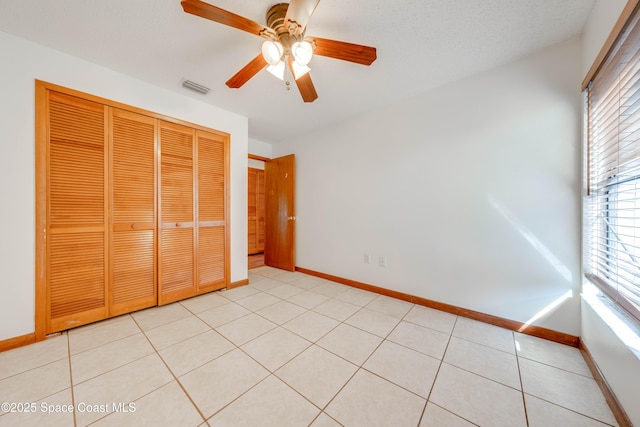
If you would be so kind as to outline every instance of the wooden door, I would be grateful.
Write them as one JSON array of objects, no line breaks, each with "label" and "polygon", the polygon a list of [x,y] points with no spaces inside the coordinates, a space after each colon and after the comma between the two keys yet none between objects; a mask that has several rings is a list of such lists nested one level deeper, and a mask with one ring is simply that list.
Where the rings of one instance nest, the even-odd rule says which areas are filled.
[{"label": "wooden door", "polygon": [[248,168],[248,255],[256,254],[264,251],[265,233],[265,185],[264,170],[252,168]]},{"label": "wooden door", "polygon": [[48,111],[49,138],[44,138],[46,154],[46,188],[39,187],[38,192],[46,191],[46,223],[44,227],[45,256],[46,308],[46,333],[54,332],[105,318],[108,314],[107,303],[107,281],[108,274],[105,256],[108,245],[108,230],[105,226],[108,209],[107,184],[105,174],[108,158],[106,139],[106,108],[101,104],[54,92],[49,92]]},{"label": "wooden door", "polygon": [[159,198],[160,202],[159,215],[160,230],[159,238],[158,303],[161,305],[196,295],[194,246],[195,248],[194,177],[194,142],[195,130],[176,124],[159,121],[159,144],[160,156],[159,175],[160,185]]},{"label": "wooden door", "polygon": [[112,290],[110,297],[110,315],[113,316],[157,305],[156,278],[156,156],[156,119],[143,115],[112,108],[111,113],[111,174],[112,184],[111,247],[110,266]]},{"label": "wooden door", "polygon": [[36,340],[43,340],[48,334],[158,304],[162,304],[228,286],[229,274],[229,134],[183,123],[162,121],[155,114],[36,80],[36,201],[35,326]]},{"label": "wooden door", "polygon": [[228,137],[198,130],[196,134],[197,152],[197,220],[197,294],[227,287],[228,271],[229,265],[225,248],[229,246],[225,209],[227,197],[225,178],[229,166],[226,153]]},{"label": "wooden door", "polygon": [[265,208],[266,222],[265,251],[265,261],[266,265],[291,271],[295,270],[295,155],[282,156],[265,163],[265,180],[266,204]]}]

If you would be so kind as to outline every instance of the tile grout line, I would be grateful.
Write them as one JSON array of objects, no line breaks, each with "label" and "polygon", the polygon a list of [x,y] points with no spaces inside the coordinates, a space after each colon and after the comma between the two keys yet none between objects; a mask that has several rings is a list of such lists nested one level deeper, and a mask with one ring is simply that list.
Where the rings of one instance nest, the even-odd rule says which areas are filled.
[{"label": "tile grout line", "polygon": [[[217,356],[212,359],[208,360],[202,364],[195,367],[185,372],[181,375],[179,376],[181,377],[185,376],[211,362],[218,359],[219,358],[224,356],[235,350],[237,347],[224,352]],[[159,353],[158,354],[159,356],[162,360],[164,364],[168,366],[167,364]],[[229,341],[231,345],[235,346],[236,345]],[[223,337],[225,340],[227,339]],[[173,370],[172,373],[173,375]]]},{"label": "tile grout line", "polygon": [[[511,353],[502,349],[498,348],[494,346],[482,343],[460,336],[452,335],[454,337],[461,340],[484,347],[490,349],[498,351],[505,354],[513,356],[513,355],[517,355],[517,352]],[[502,328],[498,327],[498,328],[503,329],[505,328]]]},{"label": "tile grout line", "polygon": [[[154,353],[150,353],[145,355],[144,355],[132,360],[127,361],[127,362],[120,365],[107,370],[96,375],[85,379],[77,384],[75,385],[80,385],[97,378],[103,375],[110,373],[114,371],[130,364],[138,361]],[[102,345],[106,345],[117,342],[130,337],[137,335],[137,333],[127,337],[121,338]],[[99,346],[91,349],[94,350],[102,346]],[[143,335],[145,333],[139,332]],[[149,339],[145,335],[145,338]],[[153,350],[155,351],[155,347]],[[81,354],[82,353],[76,353]],[[70,362],[71,364],[71,359]]]},{"label": "tile grout line", "polygon": [[[309,312],[312,312],[321,316],[327,317],[329,319],[339,322],[339,323],[317,339],[316,341],[312,342],[312,344],[317,345],[316,343],[325,336],[337,328],[342,322],[336,319],[321,313],[314,311],[313,308],[309,309],[305,307],[298,305],[294,303],[290,303],[307,310],[278,326],[283,327],[283,328],[308,341],[310,340],[294,331],[292,331],[285,327],[283,325]],[[260,314],[256,312],[252,312],[255,314],[271,322],[271,320]],[[280,303],[281,301],[289,302],[285,299],[281,299]],[[335,298],[329,297],[328,301]],[[265,290],[264,292],[268,294]],[[322,303],[317,305],[324,304]]]},{"label": "tile grout line", "polygon": [[[353,326],[345,323],[346,319],[347,320],[357,313],[362,310],[363,306],[361,307],[355,312],[344,320],[340,321],[339,320],[326,315],[322,313],[317,312],[312,309],[318,306],[326,303],[332,300],[336,300],[344,303],[351,304],[351,303],[337,299],[336,297],[344,292],[331,297],[327,295],[319,294],[329,298],[328,300],[313,307],[313,308],[307,309],[305,313],[311,311],[316,314],[329,318],[338,322],[338,324],[332,328],[314,342],[312,344],[329,353],[357,367],[357,368],[354,372],[336,392],[328,402],[323,407],[319,408],[320,412],[313,421],[319,417],[323,413],[329,417],[333,420],[335,419],[325,412],[325,411],[331,403],[333,401],[360,370],[363,369],[362,367],[368,358],[361,364],[363,365],[357,365],[332,351],[323,347],[317,343],[326,336],[343,324],[356,328]],[[381,344],[384,340],[384,337],[380,344],[373,350],[371,354],[373,354]],[[301,394],[299,391],[292,387],[295,391]],[[321,283],[314,287],[318,287],[323,284]],[[311,402],[314,406],[318,407],[315,403]],[[307,290],[311,292],[313,288]],[[288,364],[294,358],[289,360]],[[303,312],[299,315],[305,314]],[[286,382],[283,378],[282,381]],[[363,331],[369,333],[371,332],[365,331]],[[349,290],[347,289],[345,292]]]},{"label": "tile grout line", "polygon": [[529,393],[523,393],[525,394],[554,406],[565,410],[577,415],[581,417],[587,418],[603,425],[613,427],[613,425],[605,421],[595,418],[592,416],[584,414],[575,410],[548,400],[539,396],[534,395]]},{"label": "tile grout line", "polygon": [[[231,342],[235,347],[238,350],[265,369],[270,374],[246,390],[234,399],[222,407],[211,416],[212,417],[221,412],[243,396],[250,391],[266,380],[271,376],[284,383],[288,387],[312,405],[320,410],[318,414],[311,422],[315,421],[323,412],[323,409],[318,407],[300,392],[285,381],[268,368],[261,363],[239,346],[232,342]],[[306,347],[283,364],[276,369],[277,370],[281,368],[290,362],[298,356],[316,344],[288,329],[283,327],[281,324],[278,324],[253,310],[248,309],[235,301],[230,301],[250,311],[247,315],[241,317],[244,317],[250,314],[254,314],[272,323],[276,324],[276,327],[269,330],[253,338],[242,345],[245,345],[255,340],[280,327],[288,331],[310,343],[310,345]],[[258,309],[259,310],[278,303],[283,301],[288,302],[287,300],[283,298],[265,291],[258,290],[258,292],[263,293],[278,298],[280,301],[274,303]],[[286,323],[302,315],[311,310],[303,307],[306,311],[283,323]],[[270,278],[272,280],[285,284],[276,279]],[[224,324],[231,323],[238,318]],[[245,298],[251,297],[250,295]],[[331,329],[332,331],[335,327]]]},{"label": "tile grout line", "polygon": [[[239,346],[235,347],[270,373],[267,376],[251,387],[214,413],[212,417],[219,413],[271,376],[280,381],[312,405],[321,411],[311,421],[311,425],[323,412],[323,408],[320,408],[312,402],[298,390],[292,386],[282,378],[277,375],[275,371],[279,370],[301,354],[316,344],[316,343],[309,340],[284,327],[280,324],[276,324],[276,328],[273,328],[241,345],[245,345],[278,328],[281,328],[301,338],[310,343],[310,345],[306,347],[273,371],[265,366]],[[278,298],[280,301],[258,309],[259,310],[283,301],[288,302],[287,300],[264,291],[258,291]],[[311,310],[303,307],[306,311],[283,323],[286,323],[302,315]],[[255,314],[271,322],[271,320],[263,316],[255,311],[251,310],[251,313]],[[271,280],[277,281],[275,278]]]},{"label": "tile grout line", "polygon": [[141,330],[129,335],[117,338],[104,343],[102,343],[93,347],[88,348],[81,351],[75,352],[77,353],[71,354],[71,352],[69,348],[70,357],[80,355],[87,352],[96,350],[97,349],[106,345],[107,345],[128,339],[142,332],[142,331],[137,324],[135,325]]},{"label": "tile grout line", "polygon": [[[517,361],[519,356],[518,356],[517,352],[511,353],[507,351],[505,351],[483,343],[477,343],[473,341],[468,340],[465,338],[460,337],[460,339],[476,344],[482,345],[482,346],[493,350],[497,350],[503,353],[516,356],[516,359]],[[485,378],[498,384],[508,386],[506,387],[512,388],[512,387],[495,380],[491,378],[489,378],[474,372],[466,370],[467,369],[460,368],[472,374],[477,375],[483,378]],[[357,326],[351,325],[345,322],[350,318],[353,317],[357,312],[355,313],[344,321],[343,322],[341,322],[359,329]],[[447,344],[447,348],[448,348],[448,346],[453,336],[453,330],[449,335],[449,340]],[[525,393],[523,391],[521,379],[520,378],[521,390],[515,389],[513,390],[520,391],[521,393]],[[405,321],[413,324],[414,323],[403,319],[406,317],[406,313],[401,320],[400,318],[400,322],[403,321]],[[380,377],[402,388],[405,388],[401,386],[397,384],[396,384],[389,380],[383,377]],[[367,305],[371,303],[371,302],[361,307],[358,311],[358,312],[362,310],[363,308],[367,308]],[[441,360],[440,367],[444,362],[444,354]],[[333,299],[337,299],[344,302],[349,302],[347,301],[340,300],[337,296],[335,297],[333,297]],[[382,342],[387,339],[391,332],[385,337],[384,337]],[[387,314],[376,310],[373,310],[379,313],[385,314]],[[372,333],[369,331],[367,331],[363,329],[360,330],[363,330],[365,332]],[[417,325],[423,327],[426,327],[423,325],[417,324],[416,324]],[[515,338],[512,333],[512,340],[515,339]],[[526,413],[526,405],[525,408],[525,417],[527,416]],[[426,326],[427,329],[433,329]],[[442,332],[438,330],[436,330],[434,331],[440,332]],[[365,369],[367,368],[361,367],[361,369]],[[574,372],[572,371],[566,371],[572,373]],[[553,367],[556,367],[552,365],[548,365],[550,366]],[[438,373],[439,373],[440,368],[439,366]],[[454,414],[454,415],[459,416],[458,414]],[[377,375],[377,374],[373,373],[373,371],[372,374]],[[446,350],[448,349],[445,349],[445,354],[446,352]],[[543,362],[539,362],[537,363],[541,363]],[[370,372],[372,371],[368,371],[368,370],[366,371]],[[436,373],[436,377],[437,379],[437,375]],[[434,379],[434,383],[435,385],[435,381]],[[524,396],[523,394],[523,398],[524,400]],[[380,346],[382,344],[381,342]],[[368,356],[371,357],[371,356],[372,355]],[[400,345],[402,344],[397,344]],[[519,366],[518,369],[519,371]],[[561,369],[563,368],[558,368]],[[519,374],[520,376],[520,371]],[[424,410],[423,413],[424,415]]]},{"label": "tile grout line", "polygon": [[[242,351],[242,349],[219,332],[215,330],[215,328],[205,322],[204,323],[211,329],[195,336],[198,336],[211,331],[219,335],[233,346],[230,350],[224,352],[210,360],[206,361],[201,365],[197,366],[182,374],[181,376],[184,376],[200,368],[205,365],[226,355],[235,350],[239,350]],[[207,425],[209,425],[208,420],[191,397],[179,379],[174,373],[157,349],[151,344],[159,357],[174,378],[174,379],[184,393]],[[215,412],[212,416],[216,414],[233,402],[230,402],[222,407],[219,411]],[[225,324],[232,322],[246,316],[246,315],[226,323]],[[157,389],[149,393],[145,394],[145,396],[153,392],[159,390]],[[186,339],[177,343],[176,344],[186,341]],[[172,346],[166,347],[168,348],[173,347]]]},{"label": "tile grout line", "polygon": [[512,332],[512,336],[515,353],[518,372],[518,376],[520,384],[521,390],[522,401],[525,418],[525,422],[528,427],[529,425],[529,417],[527,409],[526,401],[525,397],[524,386],[522,378],[522,374],[520,366],[520,357],[518,354],[518,346],[516,345],[517,341],[516,338],[515,333]]},{"label": "tile grout line", "polygon": [[64,359],[68,359],[68,355],[67,355],[55,360],[49,361],[45,363],[26,369],[23,370],[10,375],[4,378],[0,379],[0,383],[1,382],[14,377],[25,373],[31,371],[35,370],[54,363],[62,361]]},{"label": "tile grout line", "polygon": [[[355,365],[358,369],[354,373],[345,383],[335,394],[330,400],[321,410],[323,413],[325,410],[335,398],[360,370],[363,370],[375,376],[420,398],[425,400],[425,406],[422,413],[424,414],[425,409],[428,402],[428,398],[425,399],[424,397],[398,384],[371,371],[364,367],[364,365],[386,340],[397,345],[412,351],[414,351],[428,357],[438,360],[442,363],[444,358],[444,352],[446,352],[446,346],[441,359],[435,358],[429,355],[406,346],[402,344],[397,343],[387,339],[399,325],[404,321],[415,325],[421,327],[437,332],[443,332],[438,330],[423,326],[425,325],[416,324],[405,319],[408,314],[415,305],[416,304],[411,304],[411,308],[408,309],[403,316],[399,319],[389,315],[381,311],[376,310],[367,308],[367,306],[373,302],[378,298],[377,296],[372,300],[368,302],[364,305],[353,304],[352,302],[342,300],[337,297],[343,294],[349,290],[346,291],[329,298],[330,299],[312,308],[308,309],[304,307],[307,311],[312,311],[317,314],[330,318],[337,321],[337,319],[333,318],[322,313],[317,312],[312,309],[316,307],[332,300],[335,300],[344,303],[350,304],[359,307],[358,310],[339,323],[333,328],[311,345],[315,345],[324,350],[335,356],[340,358],[351,364],[354,363],[337,354],[332,351],[321,346],[317,342],[330,333],[342,324],[349,326],[371,335],[382,339],[380,343],[376,347],[369,355],[361,365]],[[365,309],[380,314],[385,315],[391,318],[398,320],[397,324],[383,337],[382,337],[371,332],[356,326],[346,323],[347,321],[358,313]],[[447,343],[447,347],[452,335],[452,331],[449,335],[449,339]],[[274,371],[273,375],[279,378]],[[308,291],[313,292],[312,288],[307,290]],[[293,358],[283,365],[283,366],[290,362]],[[284,302],[289,300],[283,299]],[[298,355],[305,351],[304,350],[298,354]],[[305,313],[301,313],[300,316]],[[435,376],[434,378],[434,384],[435,382]],[[296,392],[300,393],[296,389]],[[459,417],[459,415],[453,414]],[[457,322],[457,315],[456,320]]]},{"label": "tile grout line", "polygon": [[544,362],[528,357],[522,356],[518,356],[518,357],[526,360],[532,362],[552,368],[560,370],[567,373],[579,376],[583,378],[596,381],[594,380],[593,376],[589,376],[561,367]]},{"label": "tile grout line", "polygon": [[[173,378],[201,417],[204,423],[208,423],[206,418],[199,408],[195,403],[183,385],[170,368],[164,359],[160,354],[158,350],[151,341],[142,328],[138,323],[134,317],[133,319],[137,326],[138,326],[158,357]],[[141,399],[155,392],[170,383],[166,383],[136,399],[137,400]]]},{"label": "tile grout line", "polygon": [[[208,420],[214,417],[223,411],[251,390],[253,389],[273,375],[270,371],[266,370],[270,373],[269,374],[250,387],[246,390],[224,405],[217,410],[208,418],[204,418],[204,421],[209,425]],[[239,350],[239,348],[235,348]]]},{"label": "tile grout line", "polygon": [[[426,412],[426,408],[430,400],[431,395],[435,386],[439,374],[446,354],[450,343],[453,336],[453,332],[460,316],[456,316],[455,320],[448,338],[447,343],[441,357],[438,367],[434,376],[433,382],[426,399],[425,405],[421,414],[418,425],[421,423],[424,416]],[[460,415],[454,414],[458,416]]]},{"label": "tile grout line", "polygon": [[[456,315],[456,318],[453,326],[445,349],[437,371],[435,376],[434,381],[427,400],[427,405],[430,401],[430,397],[438,377],[441,368],[444,363],[448,363],[444,361],[451,339],[456,338],[462,339],[463,338],[454,335],[455,328],[460,317]],[[447,412],[473,425],[479,425],[466,418],[461,415],[441,406],[431,402],[432,404],[441,408]],[[509,387],[499,382],[494,380],[483,376],[477,373],[458,367],[454,365],[450,364],[450,366],[454,366],[455,368],[463,370],[472,374],[491,381],[504,386]],[[425,409],[421,418],[421,422],[426,410],[426,404]],[[497,350],[499,350],[489,346],[484,346]]]},{"label": "tile grout line", "polygon": [[70,388],[71,396],[71,403],[74,409],[73,412],[73,418],[74,426],[78,427],[77,426],[76,408],[74,388],[73,377],[73,373],[71,356],[70,341],[70,334],[66,330],[67,344],[68,359],[69,369]]},{"label": "tile grout line", "polygon": [[[385,312],[372,309],[367,307],[380,297],[376,297],[363,305],[338,298],[350,290],[348,288],[344,291],[333,296],[323,294],[313,291],[327,283],[332,286],[345,286],[340,284],[331,282],[318,282],[311,288],[295,286],[295,282],[301,278],[297,278],[291,282],[284,282],[279,279],[267,276],[256,275],[272,280],[278,284],[271,289],[286,285],[292,286],[298,288],[299,292],[286,298],[272,294],[265,290],[253,288],[256,292],[251,295],[258,295],[262,294],[271,296],[278,299],[278,301],[256,309],[250,309],[237,302],[252,296],[248,295],[243,298],[232,300],[222,296],[227,301],[223,304],[235,303],[238,306],[248,311],[247,314],[218,326],[223,326],[245,317],[251,314],[255,314],[261,318],[276,325],[268,330],[249,340],[241,345],[237,345],[228,339],[214,327],[199,317],[201,313],[208,310],[204,310],[200,313],[196,313],[186,307],[179,302],[176,302],[187,312],[189,317],[194,317],[207,326],[207,330],[185,339],[181,340],[163,348],[162,351],[168,348],[184,343],[186,340],[197,337],[206,333],[212,331],[220,335],[223,339],[231,344],[231,350],[225,352],[206,362],[205,364],[217,359],[236,349],[240,350],[243,354],[265,369],[270,374],[257,382],[231,401],[218,410],[212,417],[219,413],[253,389],[273,375],[275,379],[281,381],[315,407],[320,409],[320,411],[311,422],[315,422],[323,413],[332,420],[334,418],[329,415],[325,411],[336,398],[361,370],[371,374],[419,397],[424,399],[425,398],[388,379],[363,367],[367,363],[386,341],[434,359],[434,357],[410,347],[389,340],[389,336],[404,322],[427,329],[442,333],[442,330],[432,329],[431,327],[405,320],[415,305],[415,304],[400,318],[394,316],[390,316]],[[276,374],[277,371],[295,359],[313,346],[315,346],[355,366],[356,370],[321,409]],[[272,371],[246,352],[241,347],[262,337],[278,329],[278,328],[287,331],[304,340],[312,343],[292,356],[287,358],[286,362]],[[381,340],[369,354],[365,357],[363,362],[357,365],[341,356],[319,345],[318,342],[331,333],[337,328],[343,324],[381,339]],[[338,323],[317,339],[313,341],[295,332],[288,329],[282,325],[295,320],[307,313],[311,313],[328,318]],[[388,316],[398,321],[394,327],[383,337],[377,334],[348,323],[347,322],[359,313],[363,313],[365,309],[370,310],[375,313]],[[523,378],[521,370],[521,362],[526,360],[532,362],[545,366],[558,369],[564,372],[590,379],[592,378],[573,371],[531,358],[519,355],[517,348],[515,353],[518,372],[519,382],[521,387],[520,391],[522,398],[526,425],[529,425],[529,416],[525,398],[527,394],[555,406],[596,421],[606,423],[572,409],[562,406],[525,392],[523,385]],[[432,384],[425,400],[425,404],[420,415],[419,422],[422,422],[426,414],[426,409],[444,363],[458,367],[448,362],[444,362],[445,356],[450,348],[453,349],[450,345],[454,337],[475,344],[510,355],[509,352],[492,346],[485,343],[479,343],[462,337],[458,337],[454,335],[455,326],[459,323],[460,316],[456,316],[453,329],[449,333],[448,339],[442,355],[439,360]],[[256,311],[262,310],[278,303],[281,302],[287,302],[305,310],[285,322],[281,323],[275,322]],[[131,316],[132,319],[151,346],[156,355],[158,355],[163,364],[189,400],[204,421],[204,425],[208,425],[209,423],[191,397],[169,365],[161,355],[159,350],[151,341],[146,332],[189,318],[173,320],[172,322],[154,327],[147,331],[143,331],[136,319]],[[341,303],[354,305],[358,309],[343,320],[339,320],[327,315],[313,310],[317,307],[331,301],[336,301]],[[327,300],[308,308],[291,301],[289,299],[306,292],[310,292],[327,298]],[[73,383],[73,368],[70,342],[72,338],[66,330],[67,340],[67,356],[68,360],[71,397],[71,400],[75,407],[75,386]],[[84,381],[80,384],[108,373],[139,360],[138,358],[108,371],[102,373]],[[507,387],[512,387],[472,371],[462,368],[458,368],[462,370]],[[155,392],[169,383],[167,383],[135,399],[138,400]],[[458,417],[467,420],[461,416],[443,407],[436,405],[443,410]],[[133,335],[119,338],[104,345],[129,338]],[[512,344],[515,345],[516,341],[515,333],[512,330]],[[75,426],[79,426],[75,411],[73,416]],[[97,346],[83,351],[76,354],[80,354],[101,347]],[[102,420],[112,414],[106,414],[105,416],[94,421],[91,423]],[[396,307],[389,306],[387,310],[394,310]],[[202,366],[201,365],[190,370],[189,373]],[[284,288],[280,294],[286,294]],[[334,291],[330,292],[327,288],[327,293],[334,293]],[[353,298],[358,299],[358,296],[353,295]],[[551,359],[551,363],[554,363],[555,359]],[[141,358],[148,357],[151,353]],[[211,308],[212,309],[221,306],[216,306]],[[396,313],[398,311],[389,311]],[[363,325],[367,325],[366,321]]]},{"label": "tile grout line", "polygon": [[[336,354],[329,350],[323,347],[319,346],[319,347],[328,352],[356,366],[357,368],[355,371],[339,389],[333,396],[325,405],[321,410],[324,413],[329,406],[342,391],[357,374],[361,370],[370,371],[364,368],[364,365],[369,359],[385,341],[388,336],[395,330],[402,320],[401,318],[400,320],[388,334],[382,340],[363,362],[361,365],[356,365],[352,362],[345,359],[341,356]],[[377,376],[398,387],[398,385],[388,380],[376,375]],[[365,307],[361,307],[358,311],[344,320],[347,320],[358,312]],[[332,331],[342,324],[346,324],[342,320],[336,327],[332,329]],[[410,310],[408,310],[403,317],[404,318]],[[329,414],[326,415],[333,419]],[[325,336],[331,332],[330,330]],[[363,332],[371,333],[367,331]],[[345,325],[352,326],[347,324]]]},{"label": "tile grout line", "polygon": [[[533,359],[519,355],[516,347],[516,360],[518,368],[518,373],[521,386],[525,416],[528,426],[529,424],[525,395],[529,395],[543,401],[576,414],[580,416],[588,418],[604,424],[609,425],[607,422],[600,420],[571,408],[557,404],[539,396],[528,393],[524,391],[524,386],[522,380],[522,376],[520,366],[520,358],[524,359],[528,361],[563,371],[564,372],[588,379],[594,380],[593,377],[589,377],[569,370]],[[514,346],[516,341],[515,332],[514,331]]]},{"label": "tile grout line", "polygon": [[[222,411],[239,399],[251,390],[266,380],[269,376],[273,376],[284,383],[303,398],[308,401],[299,391],[292,387],[281,379],[273,372],[268,368],[255,359],[249,354],[245,352],[242,348],[231,341],[222,334],[215,329],[217,328],[210,325],[194,313],[189,310],[192,314],[209,326],[213,331],[221,335],[226,340],[232,344],[234,348],[211,360],[214,360],[237,349],[266,370],[270,374],[249,388],[215,412],[211,416],[209,419]],[[223,326],[237,320],[245,317],[251,314],[255,314],[264,319],[276,325],[276,326],[244,343],[241,345],[245,345],[282,326],[259,314],[255,311],[243,306],[234,300],[228,299],[229,303],[233,303],[248,310],[250,312],[246,314],[223,324],[218,326]],[[209,425],[208,420],[200,410],[177,377],[173,373],[157,350],[156,352],[175,379],[183,391],[197,410],[207,425]],[[259,290],[254,295],[258,293],[264,293],[278,298],[280,301],[273,303],[272,305],[285,300],[280,297]],[[292,357],[287,363],[313,345],[315,344],[312,343],[299,353]],[[307,342],[311,342],[304,337],[300,337],[305,339]],[[210,360],[204,364],[212,362]],[[261,309],[267,307],[267,306],[259,308]],[[195,368],[188,372],[192,372]],[[244,298],[250,297],[250,295]],[[312,405],[314,404],[309,401]]]},{"label": "tile grout line", "polygon": [[[499,351],[506,354],[512,355],[512,354],[516,356],[516,360],[518,365],[518,372],[521,389],[519,390],[515,389],[518,391],[522,394],[524,400],[524,392],[522,384],[522,380],[520,368],[520,357],[521,357],[517,352],[513,353],[509,353],[509,352],[492,346],[485,343],[478,343],[474,341],[472,341],[462,337],[458,337],[458,338],[472,343],[477,344],[490,349]],[[538,361],[534,359],[530,359],[526,357],[522,357],[522,358],[554,368],[560,369],[569,373],[572,373],[577,375],[581,375],[581,374],[562,368],[542,362]],[[358,311],[350,316],[346,319],[340,322],[361,330],[368,333],[372,333],[370,332],[365,330],[349,324],[345,322],[358,312],[360,312],[363,308],[367,308],[367,305],[371,303],[369,301],[369,303],[359,307]],[[513,387],[507,386],[507,385],[500,382],[476,373],[462,368],[459,368],[466,371],[470,373],[489,380],[498,384],[506,386],[511,388]],[[337,296],[342,294],[339,294],[328,298],[332,299],[347,303],[351,303],[350,302],[341,300],[342,299],[337,298]],[[444,361],[444,354],[443,357],[440,361],[440,364],[435,378],[437,379],[437,375],[439,374],[442,363],[446,363]],[[453,330],[449,335],[449,340],[447,344],[447,348],[445,350],[445,355],[449,344],[453,336]],[[523,401],[525,416],[527,419],[527,425],[528,423],[528,415],[526,411],[526,403],[525,405]],[[308,311],[312,311],[317,314],[324,315],[324,314],[317,312],[313,310],[317,305],[309,309],[306,310]],[[576,412],[568,408],[564,408],[576,413],[578,415],[585,416],[585,415],[578,412]],[[415,324],[412,322],[407,321],[409,320],[404,320],[404,316],[401,320],[402,321],[406,321],[410,323]],[[313,292],[313,288],[311,289],[307,289],[305,290],[309,291]],[[387,337],[383,338],[383,343],[385,339],[386,340],[389,335],[387,333]],[[433,390],[433,387],[429,394],[429,398]],[[379,312],[377,310],[373,310],[378,312],[379,313],[385,314],[387,313]],[[424,325],[416,324],[418,326],[425,327]],[[514,339],[513,332],[512,333],[512,340]],[[365,368],[359,367],[359,369],[363,369],[367,370]],[[458,413],[453,415],[455,415],[459,417]],[[582,374],[583,377],[590,378],[583,375]],[[423,417],[424,415],[424,409],[423,411]],[[432,329],[428,327],[427,327],[425,328]],[[586,416],[590,419],[591,417]],[[439,332],[441,331],[435,330]],[[435,381],[434,379],[434,383],[435,385]],[[451,412],[447,410],[447,412]],[[319,285],[315,286],[318,287]],[[335,353],[330,352],[333,354]],[[366,370],[369,372],[371,371]],[[396,383],[391,382],[394,384]],[[442,408],[445,410],[447,409]],[[322,295],[324,294],[319,294]],[[406,318],[406,313],[405,316]],[[457,323],[457,318],[456,321]],[[377,334],[372,334],[375,335]],[[400,345],[402,344],[397,344]],[[375,349],[374,352],[376,351]],[[351,380],[350,378],[349,381]]]},{"label": "tile grout line", "polygon": [[310,422],[309,426],[312,426],[319,418],[322,414],[323,414],[328,417],[338,425],[342,427],[344,427],[344,425],[340,423],[328,414],[322,410],[321,410],[315,418]]}]

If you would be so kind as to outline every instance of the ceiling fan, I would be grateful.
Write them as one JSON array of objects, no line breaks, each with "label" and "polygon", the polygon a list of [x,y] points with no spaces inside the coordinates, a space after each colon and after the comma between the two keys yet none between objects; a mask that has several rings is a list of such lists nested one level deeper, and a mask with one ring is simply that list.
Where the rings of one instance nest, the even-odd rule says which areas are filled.
[{"label": "ceiling fan", "polygon": [[[306,26],[320,0],[291,0],[289,4],[285,3],[276,4],[267,10],[266,27],[254,21],[199,0],[182,0],[181,4],[185,12],[248,32],[266,39],[262,47],[262,52],[258,55],[226,82],[229,88],[239,88],[266,66],[268,71],[283,80],[287,68],[291,72],[304,102],[313,102],[318,96],[310,76],[308,64],[313,54],[352,62],[369,66],[377,58],[376,49],[372,47],[315,37],[305,37]],[[289,81],[285,82],[289,90]]]}]

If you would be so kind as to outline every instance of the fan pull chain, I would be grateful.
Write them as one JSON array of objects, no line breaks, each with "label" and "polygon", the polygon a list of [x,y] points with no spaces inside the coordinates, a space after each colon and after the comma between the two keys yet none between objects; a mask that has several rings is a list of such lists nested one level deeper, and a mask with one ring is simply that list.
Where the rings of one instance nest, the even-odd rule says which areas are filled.
[{"label": "fan pull chain", "polygon": [[286,90],[289,91],[291,87],[291,82],[290,84],[289,77],[291,76],[290,67],[288,66],[289,62],[285,54],[284,62],[288,65],[285,65],[284,79],[285,85]]}]

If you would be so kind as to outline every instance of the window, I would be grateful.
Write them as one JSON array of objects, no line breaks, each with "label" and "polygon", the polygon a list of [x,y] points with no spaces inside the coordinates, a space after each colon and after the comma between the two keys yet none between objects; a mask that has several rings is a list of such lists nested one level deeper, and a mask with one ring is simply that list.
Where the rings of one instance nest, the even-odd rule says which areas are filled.
[{"label": "window", "polygon": [[588,277],[632,315],[640,320],[640,33],[639,14],[635,14],[620,35],[597,74],[591,81],[586,90],[588,170],[588,190],[585,223],[585,271]]}]

